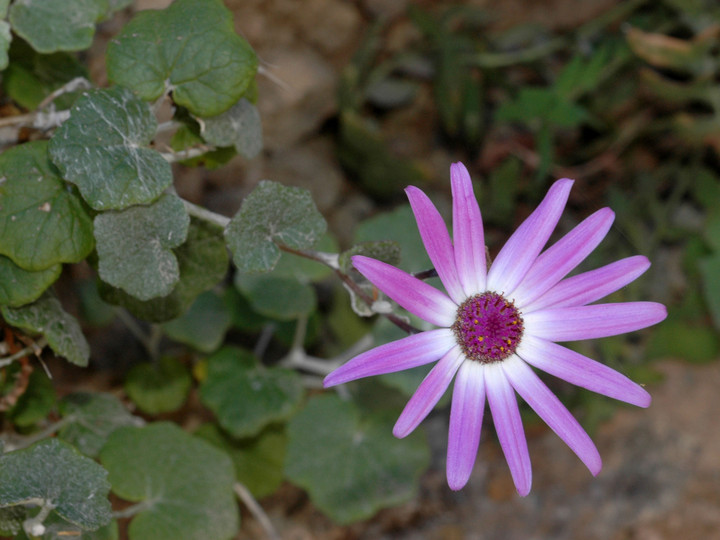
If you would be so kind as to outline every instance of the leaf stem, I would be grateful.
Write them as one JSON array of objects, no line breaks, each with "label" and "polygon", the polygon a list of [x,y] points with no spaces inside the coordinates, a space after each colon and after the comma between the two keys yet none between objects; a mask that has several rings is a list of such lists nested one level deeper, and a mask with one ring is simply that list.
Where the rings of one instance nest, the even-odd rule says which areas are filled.
[{"label": "leaf stem", "polygon": [[119,519],[128,518],[133,516],[139,513],[152,507],[154,503],[150,500],[145,500],[130,506],[122,510],[112,512],[112,517],[115,519]]},{"label": "leaf stem", "polygon": [[56,506],[49,501],[44,499],[34,498],[25,502],[25,504],[32,504],[41,506],[41,508],[37,515],[31,518],[26,519],[23,523],[23,528],[25,532],[29,537],[33,538],[44,535],[46,529],[43,523],[50,513]]},{"label": "leaf stem", "polygon": [[7,452],[28,447],[37,442],[53,435],[57,432],[68,422],[68,418],[66,417],[50,424],[43,429],[28,436],[10,435],[3,439],[5,443],[4,451]]},{"label": "leaf stem", "polygon": [[200,219],[215,225],[223,229],[227,227],[230,222],[230,218],[224,216],[206,209],[200,206],[183,199],[181,199],[186,210],[190,216]]},{"label": "leaf stem", "polygon": [[238,482],[235,482],[233,487],[236,494],[240,500],[248,509],[264,530],[268,539],[273,540],[280,540],[280,537],[266,513],[247,488],[242,484]]},{"label": "leaf stem", "polygon": [[13,354],[9,356],[0,359],[0,368],[10,365],[14,361],[26,356],[30,354],[34,354],[38,355],[41,350],[47,345],[47,341],[45,337],[40,337],[32,346],[28,346]]}]

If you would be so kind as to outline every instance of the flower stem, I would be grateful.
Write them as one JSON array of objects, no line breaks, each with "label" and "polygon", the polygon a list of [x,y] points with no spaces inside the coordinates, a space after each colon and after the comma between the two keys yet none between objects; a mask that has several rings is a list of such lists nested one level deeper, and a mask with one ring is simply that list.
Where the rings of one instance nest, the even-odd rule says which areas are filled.
[{"label": "flower stem", "polygon": [[280,537],[266,513],[247,488],[243,484],[236,482],[233,487],[236,494],[241,501],[248,509],[264,530],[267,537],[271,540],[280,540]]}]

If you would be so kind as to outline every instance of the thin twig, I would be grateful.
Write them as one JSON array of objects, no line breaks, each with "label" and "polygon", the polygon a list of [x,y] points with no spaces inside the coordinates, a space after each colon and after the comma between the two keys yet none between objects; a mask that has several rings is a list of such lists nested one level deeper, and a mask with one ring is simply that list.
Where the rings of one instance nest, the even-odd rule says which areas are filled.
[{"label": "thin twig", "polygon": [[45,337],[41,337],[36,341],[34,345],[30,345],[11,355],[7,357],[0,359],[0,368],[4,367],[10,364],[14,361],[20,358],[33,354],[38,355],[41,350],[47,345],[47,341]]},{"label": "thin twig", "polygon": [[280,540],[280,537],[266,513],[247,488],[243,484],[236,482],[233,487],[235,492],[240,500],[248,509],[264,530],[267,536],[271,540]]}]

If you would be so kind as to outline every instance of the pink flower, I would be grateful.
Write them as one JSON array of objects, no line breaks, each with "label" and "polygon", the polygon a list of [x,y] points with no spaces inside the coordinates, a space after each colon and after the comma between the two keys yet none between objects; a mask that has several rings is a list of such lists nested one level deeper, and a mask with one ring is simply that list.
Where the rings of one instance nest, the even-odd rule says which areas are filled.
[{"label": "pink flower", "polygon": [[647,270],[651,263],[643,256],[630,257],[589,272],[565,278],[605,237],[615,216],[607,207],[596,212],[541,254],[564,209],[573,181],[565,178],[555,182],[540,205],[513,234],[487,269],[482,219],[467,170],[460,162],[451,166],[453,205],[453,241],[437,209],[420,189],[411,186],[406,189],[424,245],[446,291],[439,290],[391,265],[363,256],[353,256],[353,265],[380,290],[408,311],[440,328],[415,334],[362,353],[328,375],[323,383],[327,387],[369,376],[399,371],[437,361],[408,403],[394,426],[393,435],[405,438],[429,414],[454,378],[447,455],[447,481],[452,490],[462,489],[470,477],[478,449],[486,398],[515,486],[522,496],[529,494],[532,476],[530,459],[515,393],[520,395],[596,476],[603,465],[594,443],[572,415],[534,372],[533,367],[592,391],[642,407],[648,407],[652,398],[642,387],[611,368],[555,343],[617,335],[661,322],[667,315],[664,305],[652,302],[590,304],[630,283]]}]

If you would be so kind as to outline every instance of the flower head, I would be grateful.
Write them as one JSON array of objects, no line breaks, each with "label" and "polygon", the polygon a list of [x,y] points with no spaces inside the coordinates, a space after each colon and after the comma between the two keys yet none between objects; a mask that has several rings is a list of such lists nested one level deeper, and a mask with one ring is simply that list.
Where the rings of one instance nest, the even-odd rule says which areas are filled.
[{"label": "flower head", "polygon": [[328,375],[323,383],[328,387],[364,377],[399,371],[436,362],[407,404],[392,431],[396,437],[406,437],[428,415],[454,379],[448,440],[447,477],[450,489],[461,489],[470,477],[478,449],[486,398],[499,440],[519,494],[528,495],[532,483],[530,459],[515,393],[520,395],[596,476],[603,465],[594,443],[573,416],[539,378],[533,367],[592,391],[642,407],[650,406],[651,397],[642,387],[611,368],[555,343],[617,335],[652,325],[666,318],[665,306],[652,302],[590,304],[630,283],[647,270],[651,263],[643,256],[630,257],[591,271],[565,278],[603,240],[615,217],[608,207],[594,213],[541,254],[564,209],[573,181],[565,178],[555,182],[537,209],[516,230],[487,269],[482,219],[467,170],[460,162],[451,166],[453,206],[453,240],[437,210],[421,189],[410,186],[406,190],[426,249],[446,292],[439,290],[391,265],[363,256],[353,256],[353,265],[374,285],[408,311],[440,328],[411,335],[360,354]]}]

